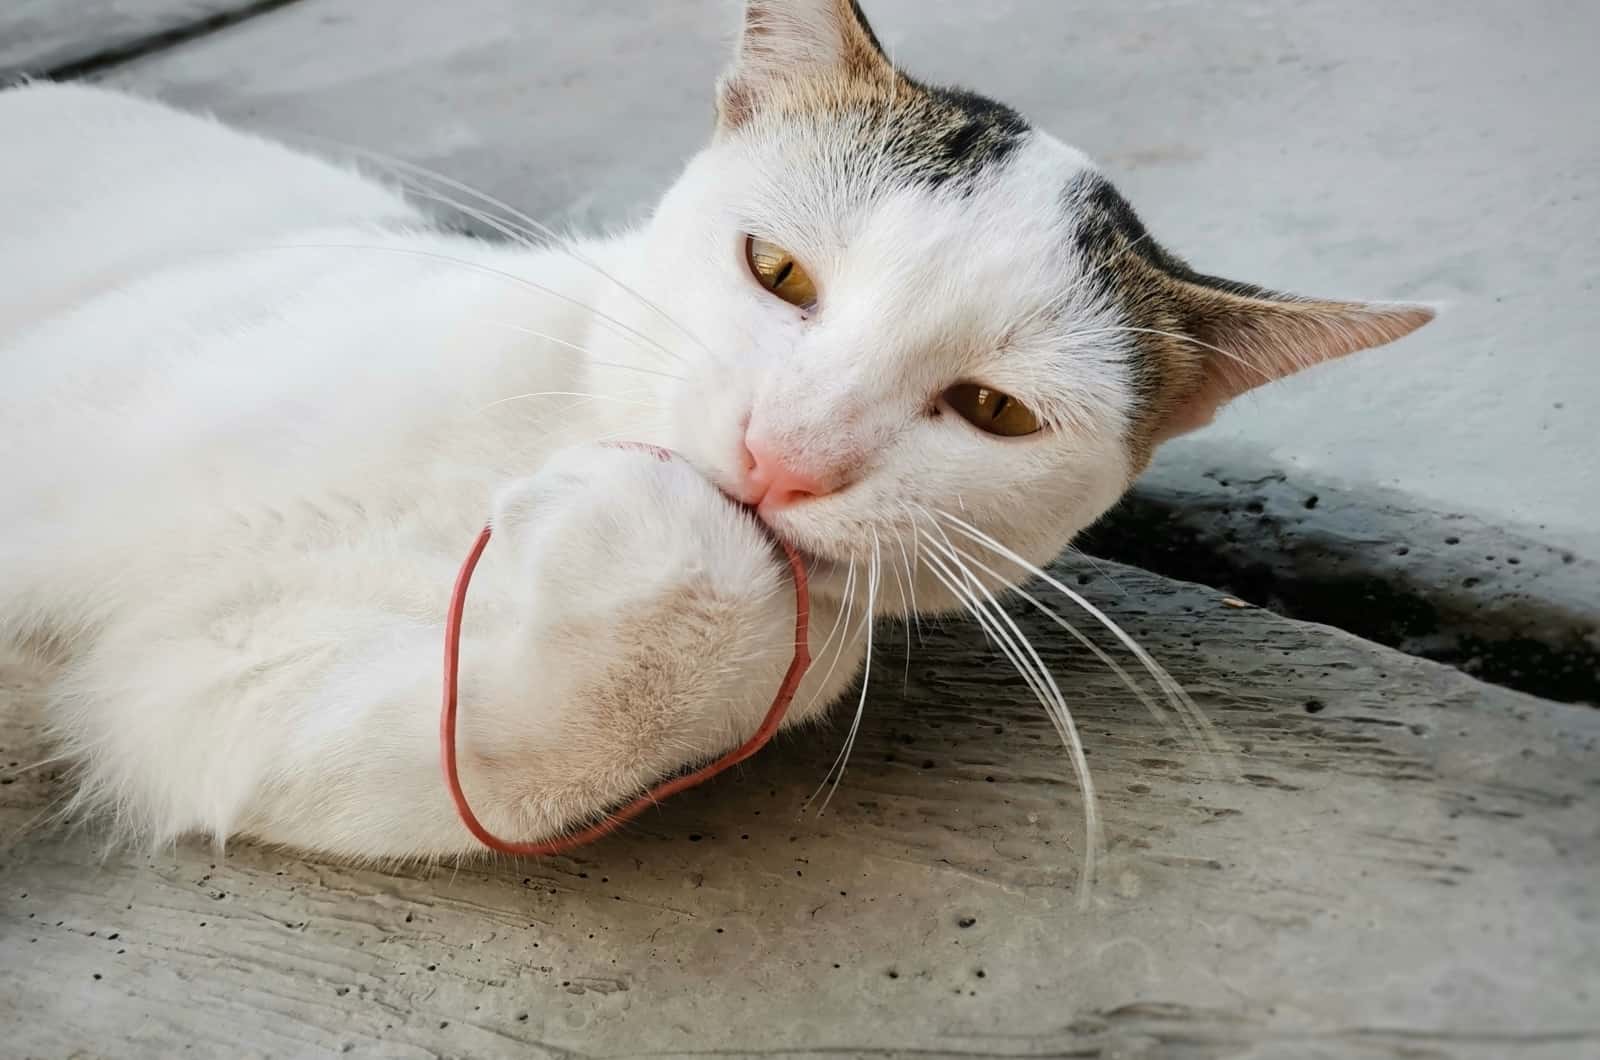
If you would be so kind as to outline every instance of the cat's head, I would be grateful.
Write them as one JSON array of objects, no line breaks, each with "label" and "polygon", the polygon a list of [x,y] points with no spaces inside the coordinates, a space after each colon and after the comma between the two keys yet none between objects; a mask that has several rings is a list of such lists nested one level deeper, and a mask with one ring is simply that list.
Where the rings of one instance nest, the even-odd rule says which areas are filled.
[{"label": "cat's head", "polygon": [[[834,560],[819,589],[838,591],[852,559],[860,572],[873,554],[903,570],[902,556],[941,536],[1003,568],[939,512],[961,519],[1036,563],[1045,563],[1120,496],[1163,440],[1204,425],[1230,398],[1299,369],[1399,338],[1432,318],[1425,306],[1308,300],[1202,275],[1155,243],[1124,200],[1089,160],[1003,105],[967,92],[924,85],[892,66],[854,0],[749,0],[735,60],[719,85],[716,132],[660,204],[624,277],[664,313],[617,293],[606,309],[677,355],[653,366],[674,376],[657,396],[670,409],[665,438],[730,493],[754,502],[774,529],[816,556]],[[932,577],[916,586],[921,600],[948,606],[950,598]],[[626,335],[596,334],[625,358]],[[881,599],[886,610],[899,605],[886,574]]]}]

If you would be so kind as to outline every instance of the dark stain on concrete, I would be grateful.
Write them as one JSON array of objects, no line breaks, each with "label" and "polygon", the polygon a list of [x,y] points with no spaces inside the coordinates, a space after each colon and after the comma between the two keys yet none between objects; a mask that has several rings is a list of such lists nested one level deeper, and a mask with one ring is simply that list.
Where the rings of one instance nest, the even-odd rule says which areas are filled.
[{"label": "dark stain on concrete", "polygon": [[1402,494],[1348,491],[1325,483],[1298,482],[1285,473],[1235,456],[1221,469],[1190,477],[1159,469],[1141,481],[1125,500],[1077,542],[1084,551],[1183,580],[1202,583],[1293,618],[1323,623],[1417,656],[1454,666],[1479,679],[1557,701],[1600,705],[1600,566],[1566,550],[1462,515],[1421,511]]}]

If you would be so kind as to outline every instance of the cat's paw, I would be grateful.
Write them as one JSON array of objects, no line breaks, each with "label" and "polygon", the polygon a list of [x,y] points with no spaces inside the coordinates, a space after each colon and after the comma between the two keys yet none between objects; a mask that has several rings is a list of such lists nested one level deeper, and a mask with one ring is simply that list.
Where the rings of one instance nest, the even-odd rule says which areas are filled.
[{"label": "cat's paw", "polygon": [[793,656],[795,604],[784,559],[755,518],[721,493],[685,461],[642,449],[588,446],[558,452],[534,475],[501,491],[493,512],[495,539],[514,549],[522,620],[510,666],[511,702],[497,710],[496,759],[508,766],[495,786],[518,834],[561,829],[611,808],[667,774],[731,748],[757,729]]},{"label": "cat's paw", "polygon": [[787,579],[785,563],[763,528],[748,511],[725,496],[686,461],[652,447],[615,444],[571,447],[554,453],[535,475],[511,484],[496,495],[491,522],[498,538],[508,538],[526,577],[526,612],[532,621],[570,621],[582,618],[636,620],[652,601],[671,607],[679,596],[755,602],[771,599]]}]

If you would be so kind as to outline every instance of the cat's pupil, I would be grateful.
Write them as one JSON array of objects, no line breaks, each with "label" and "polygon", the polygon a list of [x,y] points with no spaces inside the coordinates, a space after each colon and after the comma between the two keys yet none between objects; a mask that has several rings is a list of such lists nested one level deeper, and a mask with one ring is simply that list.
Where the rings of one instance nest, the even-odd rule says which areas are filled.
[{"label": "cat's pupil", "polygon": [[792,259],[785,259],[775,275],[773,281],[772,285],[774,289],[781,287],[788,278],[792,272],[794,267]]},{"label": "cat's pupil", "polygon": [[1019,437],[1039,432],[1043,426],[1035,413],[1025,404],[1008,394],[972,383],[962,383],[949,388],[942,396],[948,405],[970,423],[989,434],[1005,437]]}]

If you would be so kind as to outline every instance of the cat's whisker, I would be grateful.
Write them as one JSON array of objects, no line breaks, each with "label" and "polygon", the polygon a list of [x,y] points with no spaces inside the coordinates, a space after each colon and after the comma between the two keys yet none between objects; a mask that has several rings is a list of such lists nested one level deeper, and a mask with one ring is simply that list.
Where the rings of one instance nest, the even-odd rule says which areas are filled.
[{"label": "cat's whisker", "polygon": [[570,241],[530,215],[485,192],[424,166],[370,149],[307,134],[301,134],[382,165],[434,181],[462,194],[468,195],[510,217],[520,228],[444,196],[433,189],[413,189],[425,192],[444,204],[463,211],[510,237],[520,232],[527,243],[535,243],[526,233],[530,232],[546,237],[550,245],[611,283],[657,315],[714,358],[712,350],[683,324],[651,300],[616,277],[597,263],[573,249]]},{"label": "cat's whisker", "polygon": [[542,391],[513,395],[493,401],[482,407],[482,411],[512,402],[543,397],[571,397],[589,400],[610,401],[658,410],[664,408],[659,403],[608,395],[576,391]]},{"label": "cat's whisker", "polygon": [[[1045,617],[1070,635],[1113,673],[1147,710],[1163,731],[1172,736],[1178,735],[1167,713],[1122,666],[1089,637],[1036,597],[1021,588],[1011,588],[1012,592],[1030,604]],[[1008,581],[1000,572],[964,550],[955,549],[965,562],[1002,583]],[[1200,746],[1204,746],[1199,734],[1185,716],[1180,713],[1179,717],[1192,740]]]},{"label": "cat's whisker", "polygon": [[[585,395],[553,408],[544,411],[532,420],[529,426],[538,432],[537,438],[541,441],[560,437],[568,439],[568,444],[579,444],[571,438],[570,422],[572,413],[591,405],[598,399],[603,399],[602,395]],[[638,437],[637,426],[629,426],[595,435],[585,436],[584,441],[592,444]],[[514,401],[524,398],[535,398],[549,396],[558,396],[560,392],[545,392],[512,396],[501,401]],[[487,414],[493,407],[493,403],[477,409],[477,415]]]},{"label": "cat's whisker", "polygon": [[356,250],[421,258],[453,265],[502,279],[566,303],[617,329],[636,340],[674,360],[683,361],[683,357],[654,339],[575,297],[506,270],[455,256],[414,247],[387,246],[374,244],[338,243],[277,243],[249,249],[260,251],[302,250]]},{"label": "cat's whisker", "polygon": [[[895,566],[890,562],[889,569],[894,575],[897,595],[901,603],[901,615],[907,614],[909,608],[909,601],[905,591],[905,585],[902,580],[899,568]],[[878,555],[882,547],[880,539],[875,526],[871,530],[873,541],[874,556]]]},{"label": "cat's whisker", "polygon": [[848,595],[853,586],[854,570],[853,565],[846,577],[845,587],[846,599],[826,637],[816,650],[815,654],[819,657],[825,654],[842,627],[846,625],[846,620],[849,613],[848,602]]},{"label": "cat's whisker", "polygon": [[909,673],[910,634],[915,631],[918,646],[926,646],[920,611],[916,597],[916,575],[920,562],[918,535],[916,527],[916,513],[912,511],[909,503],[902,501],[900,509],[907,519],[907,527],[911,532],[911,548],[907,551],[904,535],[898,521],[892,523],[906,572],[910,598],[909,621],[907,632],[908,644],[907,681]]},{"label": "cat's whisker", "polygon": [[[807,705],[808,712],[815,704],[829,684],[834,673],[850,642],[849,631],[856,581],[856,565],[853,556],[848,569],[842,594],[839,619],[835,623],[835,631],[843,627],[843,633],[835,650],[833,659],[828,669],[814,691]],[[820,648],[816,655],[820,658],[823,652]],[[833,632],[829,633],[828,641],[832,640]]]},{"label": "cat's whisker", "polygon": [[[967,569],[957,554],[930,536],[928,542],[932,550],[927,559],[928,567],[966,607],[992,641],[1008,659],[1040,703],[1067,749],[1084,802],[1085,852],[1080,872],[1079,907],[1088,906],[1097,870],[1098,851],[1102,843],[1097,798],[1083,745],[1070,711],[1051,674],[1025,634],[984,585]],[[954,569],[939,557],[942,551]]]},{"label": "cat's whisker", "polygon": [[582,357],[584,366],[624,370],[661,377],[680,382],[686,382],[685,377],[666,371],[621,363],[595,359],[591,351],[585,347],[542,331],[530,328],[509,321],[485,320],[483,323],[506,328],[528,336],[549,342]]},{"label": "cat's whisker", "polygon": [[[901,567],[895,566],[891,554],[890,565],[895,574],[896,584],[902,603],[902,622],[904,627],[905,645],[905,663],[903,673],[903,690],[908,688],[913,624],[916,614],[914,573],[911,569],[908,553],[905,548],[903,535],[897,525],[890,524],[895,533],[905,573],[902,581]],[[874,529],[875,547],[877,542],[877,535]]]},{"label": "cat's whisker", "polygon": [[1012,324],[1009,330],[1014,333],[1028,327],[1044,317],[1052,315],[1087,288],[1092,280],[1092,274],[1085,271],[1075,280],[1043,302],[1031,312]]},{"label": "cat's whisker", "polygon": [[1157,335],[1193,345],[1217,354],[1260,377],[1262,382],[1272,382],[1276,377],[1260,366],[1252,363],[1234,352],[1185,334],[1152,328],[1124,325],[1110,325],[1102,327],[1069,333],[1061,337],[1063,341],[1074,341],[1111,334],[1128,333]]},{"label": "cat's whisker", "polygon": [[[862,671],[861,690],[855,713],[842,748],[818,789],[807,801],[808,806],[826,786],[829,792],[818,810],[819,816],[825,812],[843,777],[860,725],[870,684],[875,610],[881,566],[878,554],[875,550],[871,555],[868,566],[866,608],[864,618],[866,637],[866,651]],[[833,783],[827,784],[830,776]]]},{"label": "cat's whisker", "polygon": [[[564,254],[579,264],[590,269],[659,316],[687,337],[714,361],[722,361],[721,357],[682,324],[640,293],[573,249],[568,241],[541,225],[538,229],[531,229],[512,224],[453,198],[413,183],[401,182],[407,190],[424,198],[450,207],[487,226],[519,246],[551,249]],[[541,242],[532,236],[544,235],[550,241]]]},{"label": "cat's whisker", "polygon": [[1064,555],[1069,555],[1084,560],[1095,570],[1096,574],[1103,578],[1120,593],[1125,596],[1129,595],[1127,591],[1116,579],[1109,569],[1098,559],[1075,545],[1069,545],[1064,551]]},{"label": "cat's whisker", "polygon": [[1205,735],[1207,747],[1220,754],[1226,754],[1226,745],[1216,733],[1209,720],[1177,681],[1133,638],[1099,608],[1082,595],[986,533],[950,513],[934,509],[957,533],[1001,556],[1033,576],[1039,578],[1091,616],[1118,639],[1135,657],[1160,687],[1175,711],[1190,718]]},{"label": "cat's whisker", "polygon": [[[1091,286],[1095,278],[1095,274],[1085,269],[1073,282],[1044,302],[1033,311],[1012,325],[1011,330],[1018,331],[1055,312],[1072,299]],[[1129,243],[1125,249],[1131,251],[1141,243],[1151,239],[1153,235],[1148,230]]]}]

